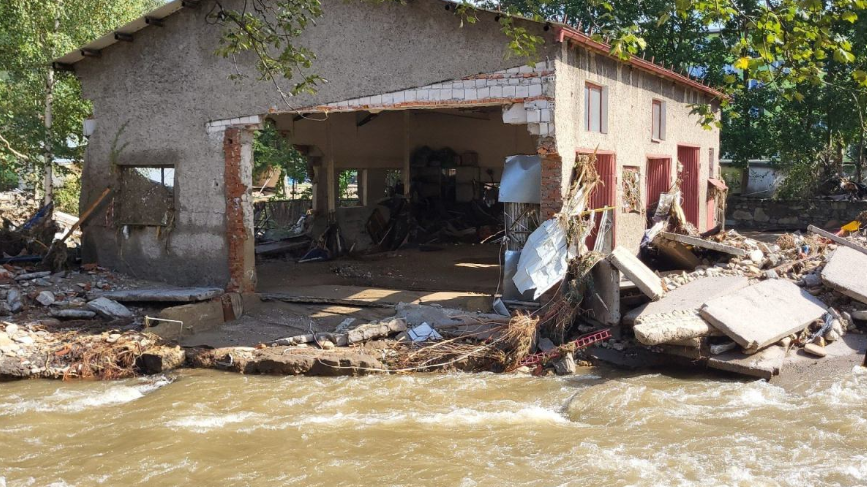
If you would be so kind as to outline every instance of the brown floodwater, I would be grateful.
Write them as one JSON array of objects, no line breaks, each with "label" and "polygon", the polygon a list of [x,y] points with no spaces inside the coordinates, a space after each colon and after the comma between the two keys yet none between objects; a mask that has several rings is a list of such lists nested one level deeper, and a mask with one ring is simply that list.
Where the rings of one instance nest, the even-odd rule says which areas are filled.
[{"label": "brown floodwater", "polygon": [[0,485],[17,486],[243,485],[488,486],[867,486],[867,371],[856,368],[833,379],[784,389],[765,382],[736,382],[713,377],[675,377],[658,374],[627,375],[614,371],[587,369],[570,378],[459,374],[339,378],[255,377],[189,370],[172,376],[109,383],[28,381],[0,384]]}]

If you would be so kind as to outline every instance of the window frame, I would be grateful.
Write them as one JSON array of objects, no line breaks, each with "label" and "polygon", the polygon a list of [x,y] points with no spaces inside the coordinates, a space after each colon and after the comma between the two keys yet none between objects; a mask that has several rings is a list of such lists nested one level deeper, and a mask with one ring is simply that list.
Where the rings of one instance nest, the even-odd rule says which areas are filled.
[{"label": "window frame", "polygon": [[[665,124],[666,110],[664,101],[656,98],[652,99],[651,112],[651,141],[658,143],[665,140]],[[658,116],[654,116],[654,110],[659,106]]]},{"label": "window frame", "polygon": [[[587,81],[585,84],[585,114],[584,118],[586,131],[596,133],[607,133],[605,121],[606,101],[605,92],[605,88],[601,85]],[[597,115],[598,119],[598,130],[592,129],[591,118],[591,91],[598,91],[599,95],[599,110]]]}]

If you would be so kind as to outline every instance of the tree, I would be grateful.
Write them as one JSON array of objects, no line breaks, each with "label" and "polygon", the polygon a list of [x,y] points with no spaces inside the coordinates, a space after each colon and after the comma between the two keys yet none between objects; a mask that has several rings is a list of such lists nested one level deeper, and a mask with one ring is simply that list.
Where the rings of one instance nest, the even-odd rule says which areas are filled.
[{"label": "tree", "polygon": [[42,187],[47,202],[52,198],[52,176],[56,159],[81,160],[84,142],[81,137],[82,122],[91,112],[90,105],[81,99],[79,85],[75,77],[55,73],[51,64],[52,60],[96,38],[162,4],[161,0],[4,0],[0,5],[0,162],[3,172],[13,171],[34,188]]}]

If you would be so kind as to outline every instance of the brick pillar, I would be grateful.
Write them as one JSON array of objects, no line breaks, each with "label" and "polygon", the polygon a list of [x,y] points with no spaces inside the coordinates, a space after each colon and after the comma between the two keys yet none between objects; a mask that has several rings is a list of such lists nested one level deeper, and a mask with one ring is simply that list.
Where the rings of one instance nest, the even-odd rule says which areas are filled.
[{"label": "brick pillar", "polygon": [[556,153],[541,154],[541,216],[543,220],[547,220],[560,210],[562,206],[562,158]]},{"label": "brick pillar", "polygon": [[224,131],[226,218],[226,232],[228,255],[229,281],[225,290],[232,292],[255,292],[256,277],[255,272],[255,250],[252,223],[252,203],[250,199],[250,184],[252,184],[252,143],[253,135],[251,131],[230,127]]}]

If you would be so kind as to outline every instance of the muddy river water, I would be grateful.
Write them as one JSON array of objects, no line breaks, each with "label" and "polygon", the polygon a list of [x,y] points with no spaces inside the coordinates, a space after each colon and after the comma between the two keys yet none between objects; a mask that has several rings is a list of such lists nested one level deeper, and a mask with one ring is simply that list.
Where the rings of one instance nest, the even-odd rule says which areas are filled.
[{"label": "muddy river water", "polygon": [[479,374],[388,376],[337,379],[252,377],[203,371],[184,371],[171,378],[141,379],[110,383],[29,381],[0,384],[0,485],[16,486],[167,485],[572,486],[867,486],[867,371],[856,368],[830,380],[783,388],[760,381],[747,383],[711,377],[674,377],[661,374],[630,374],[589,368],[570,378]]}]

